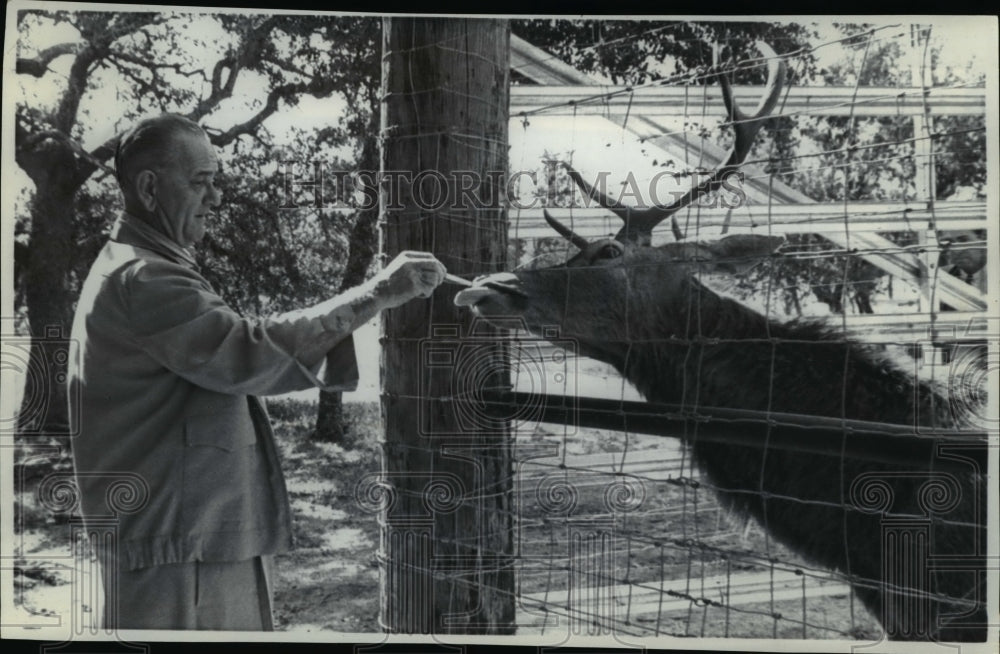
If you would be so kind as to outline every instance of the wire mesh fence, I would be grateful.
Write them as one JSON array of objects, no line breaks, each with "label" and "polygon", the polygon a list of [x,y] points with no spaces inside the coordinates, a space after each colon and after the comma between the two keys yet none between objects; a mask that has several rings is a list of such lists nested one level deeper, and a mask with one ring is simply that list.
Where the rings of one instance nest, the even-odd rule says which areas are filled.
[{"label": "wire mesh fence", "polygon": [[[395,313],[381,343],[397,353],[385,372],[408,383],[382,387],[383,408],[409,436],[383,444],[393,471],[364,475],[354,498],[381,521],[382,628],[398,632],[518,633],[561,644],[565,635],[844,639],[980,639],[985,630],[986,514],[985,452],[997,432],[984,387],[995,374],[998,322],[987,306],[987,245],[996,243],[985,200],[986,94],[982,80],[936,76],[927,28],[898,24],[863,29],[802,48],[773,39],[777,54],[727,59],[633,83],[593,78],[515,36],[511,62],[495,57],[505,39],[495,38],[492,51],[474,51],[465,31],[419,43],[420,18],[410,36],[387,46],[383,61],[392,75],[382,100],[406,105],[380,134],[386,161],[413,155],[417,206],[384,206],[380,224],[394,249],[444,250],[439,257],[471,286],[488,329],[482,333],[452,323],[451,293]],[[604,53],[662,37],[723,53],[743,35],[707,40],[689,25],[673,23],[595,42],[577,54]],[[741,145],[739,133],[756,118],[729,112],[717,79],[733,77],[732,100],[746,110],[765,94],[765,78],[779,58],[791,71],[759,135]],[[637,215],[681,198],[702,183],[705,193],[648,228],[648,242],[632,239]],[[807,83],[805,57],[838,46],[848,54],[843,68]],[[463,69],[482,63],[475,92],[429,74],[436,58]],[[476,178],[456,160],[479,155],[495,168]],[[490,206],[449,205],[449,184]],[[491,93],[499,84],[511,95],[509,123]],[[879,56],[890,50],[911,63],[879,68]],[[484,285],[471,282],[478,273],[512,270]],[[728,165],[729,146],[744,156]],[[499,173],[509,145],[509,170]]]},{"label": "wire mesh fence", "polygon": [[[816,93],[785,87],[759,145],[740,144],[741,113],[720,122],[697,92],[672,109],[651,110],[642,93],[669,84],[703,82],[771,63],[768,57],[705,68],[640,87],[586,89],[583,76],[562,70],[529,44],[516,44],[518,80],[573,85],[564,93],[511,108],[523,130],[511,132],[512,168],[533,184],[511,203],[507,275],[479,288],[469,304],[494,325],[517,327],[504,355],[511,372],[511,388],[484,388],[475,349],[451,363],[458,378],[448,399],[484,416],[509,419],[514,437],[513,551],[493,550],[477,535],[445,545],[508,562],[516,571],[517,633],[599,635],[875,639],[886,630],[892,638],[975,640],[985,634],[985,432],[995,426],[986,416],[981,384],[990,366],[985,342],[996,332],[985,311],[986,209],[982,197],[939,203],[934,182],[948,163],[983,168],[983,116],[934,103],[957,89],[975,107],[982,89],[965,83],[935,86],[929,80],[925,30],[904,28],[890,35],[877,28],[846,37],[856,51],[854,85]],[[719,188],[648,230],[648,242],[630,241],[630,221],[656,204],[646,192],[663,179],[674,183],[662,197],[679,197],[732,162],[721,147],[733,129],[744,157],[737,186]],[[915,51],[914,90],[886,94],[860,82],[873,46],[892,40]],[[428,574],[458,587],[475,586],[477,580],[428,563]],[[548,113],[560,115],[569,144],[552,142]],[[735,98],[745,104],[764,91],[760,86],[736,89]],[[589,114],[616,125],[617,133],[595,132]],[[490,484],[462,496],[465,503],[490,495]],[[566,224],[556,239],[547,211]],[[542,142],[546,148],[536,171],[528,168]],[[781,55],[793,70],[800,52]],[[830,438],[814,446],[822,428]]]}]

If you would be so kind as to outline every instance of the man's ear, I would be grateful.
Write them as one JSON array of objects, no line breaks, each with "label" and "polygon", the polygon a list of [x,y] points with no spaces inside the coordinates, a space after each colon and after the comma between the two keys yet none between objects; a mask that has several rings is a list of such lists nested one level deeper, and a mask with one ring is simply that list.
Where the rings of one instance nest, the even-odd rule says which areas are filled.
[{"label": "man's ear", "polygon": [[134,186],[137,198],[145,210],[151,212],[156,208],[156,173],[151,170],[147,169],[139,172],[136,176],[134,182]]}]

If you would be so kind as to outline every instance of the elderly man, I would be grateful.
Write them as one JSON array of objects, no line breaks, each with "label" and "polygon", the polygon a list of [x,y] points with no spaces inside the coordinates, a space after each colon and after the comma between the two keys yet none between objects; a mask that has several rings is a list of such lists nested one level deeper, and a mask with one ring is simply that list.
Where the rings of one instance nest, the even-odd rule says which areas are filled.
[{"label": "elderly man", "polygon": [[[115,164],[126,207],[84,283],[71,332],[79,364],[69,372],[71,415],[80,421],[73,449],[84,520],[94,523],[102,516],[117,516],[115,542],[100,547],[105,566],[106,625],[121,628],[272,630],[270,557],[291,547],[290,509],[274,440],[263,405],[256,396],[319,387],[328,390],[353,390],[358,382],[352,332],[383,309],[429,295],[445,276],[444,267],[428,253],[403,253],[368,283],[313,307],[267,319],[243,318],[225,304],[201,274],[188,248],[199,241],[221,196],[213,182],[219,166],[212,144],[198,125],[180,116],[167,114],[140,122],[121,139]],[[135,489],[135,506],[121,506],[111,488]]]}]

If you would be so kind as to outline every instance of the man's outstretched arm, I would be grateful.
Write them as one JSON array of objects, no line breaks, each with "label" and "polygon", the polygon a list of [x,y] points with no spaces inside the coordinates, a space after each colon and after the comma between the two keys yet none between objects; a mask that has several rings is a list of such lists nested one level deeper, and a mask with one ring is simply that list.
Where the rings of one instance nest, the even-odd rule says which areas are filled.
[{"label": "man's outstretched arm", "polygon": [[162,365],[194,384],[222,393],[264,395],[282,393],[321,385],[315,374],[327,352],[383,309],[396,307],[415,297],[429,297],[445,276],[444,266],[428,253],[403,252],[370,281],[312,307],[260,320],[245,318],[234,312],[194,271],[171,264],[148,265],[137,271],[126,286],[132,331],[141,347]]},{"label": "man's outstretched arm", "polygon": [[397,256],[388,266],[371,279],[335,297],[307,309],[278,316],[275,320],[282,320],[300,315],[308,320],[320,319],[326,330],[316,338],[304,343],[296,353],[296,358],[308,367],[318,365],[326,354],[348,335],[379,314],[382,310],[399,306],[416,297],[429,297],[444,278],[446,271],[443,265],[429,253],[406,251]]}]

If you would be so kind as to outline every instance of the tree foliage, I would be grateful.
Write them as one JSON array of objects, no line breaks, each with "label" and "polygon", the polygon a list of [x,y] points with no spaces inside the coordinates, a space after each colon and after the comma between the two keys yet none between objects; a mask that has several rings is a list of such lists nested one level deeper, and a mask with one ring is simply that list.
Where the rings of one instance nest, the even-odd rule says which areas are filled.
[{"label": "tree foliage", "polygon": [[[745,84],[764,83],[767,69],[752,62],[760,56],[753,41],[764,40],[782,54],[806,49],[815,32],[807,26],[792,23],[595,20],[538,19],[512,21],[512,32],[582,71],[606,75],[616,84],[636,85],[663,79],[669,76],[694,77],[693,83],[705,83],[707,70],[714,64],[714,44],[720,49],[717,55],[729,60],[746,62],[737,75],[736,82]],[[803,53],[799,69],[793,72],[793,81],[800,75],[811,76],[815,71],[815,59],[810,53]]]},{"label": "tree foliage", "polygon": [[[957,188],[970,186],[981,190],[985,174],[983,117],[946,116],[934,118],[933,131],[915,134],[912,116],[894,116],[862,118],[833,116],[821,117],[798,116],[790,150],[775,153],[775,168],[794,174],[785,181],[818,202],[873,201],[923,204],[927,200],[914,184],[918,174],[917,139],[930,139],[935,156],[935,199],[947,199]],[[880,290],[892,294],[893,282],[881,269],[855,255],[824,255],[798,259],[790,257],[757,272],[775,276],[776,287],[782,290],[786,305],[794,308],[793,313],[801,316],[800,291],[807,288],[834,313],[873,313],[873,295]],[[948,79],[931,79],[937,49],[914,70],[911,46],[906,41],[873,38],[870,25],[841,24],[837,26],[846,38],[844,58],[818,72],[824,85],[902,87],[914,85],[948,85],[957,82],[953,73]],[[827,240],[808,234],[790,235],[787,252],[814,255],[831,247]],[[915,231],[886,232],[883,236],[902,248],[916,244]],[[819,156],[792,160],[803,148]]]},{"label": "tree foliage", "polygon": [[[79,286],[121,206],[109,165],[121,131],[141,116],[173,110],[201,123],[222,152],[226,168],[221,180],[226,207],[209,227],[207,245],[199,255],[223,296],[239,310],[249,314],[289,309],[336,292],[346,265],[366,269],[370,259],[353,262],[348,241],[357,214],[326,222],[303,211],[278,211],[279,178],[272,125],[307,96],[318,98],[340,97],[347,108],[343,116],[299,133],[290,159],[337,156],[348,166],[368,147],[377,106],[379,27],[375,17],[260,15],[246,13],[202,14],[182,12],[108,12],[31,9],[18,12],[17,72],[22,83],[16,110],[15,159],[35,187],[17,213],[15,270],[18,294],[35,337],[54,324],[67,332]],[[61,396],[65,389],[50,379],[50,391]],[[52,414],[45,419],[63,423],[66,416]],[[66,404],[54,396],[52,407]]]},{"label": "tree foliage", "polygon": [[[581,70],[604,75],[616,84],[637,85],[661,80],[673,84],[703,84],[710,81],[716,65],[723,65],[736,83],[762,84],[766,75],[754,42],[765,41],[790,60],[788,84],[907,87],[922,80],[912,80],[909,45],[905,39],[875,37],[872,24],[837,24],[842,40],[843,57],[821,68],[814,51],[821,39],[813,26],[790,23],[529,20],[512,22],[512,32]],[[913,120],[908,116],[866,118],[800,115],[775,117],[766,124],[748,159],[767,162],[764,171],[818,202],[871,201],[916,201],[914,141]],[[834,247],[824,238],[811,234],[790,235],[786,251],[808,255],[804,258],[784,257],[758,269],[739,285],[743,293],[751,293],[770,278],[769,287],[778,289],[787,312],[801,316],[803,294],[811,294],[834,312],[872,312],[872,295],[881,288],[891,290],[891,283],[880,269],[857,256],[820,254]],[[985,176],[983,117],[935,117],[934,134],[936,198],[946,198],[960,188],[984,189]],[[944,76],[931,80],[930,73],[938,69],[939,48],[929,48],[926,65],[921,67],[927,86],[972,82],[961,71],[947,70]],[[886,235],[902,247],[915,241],[912,231]]]}]

